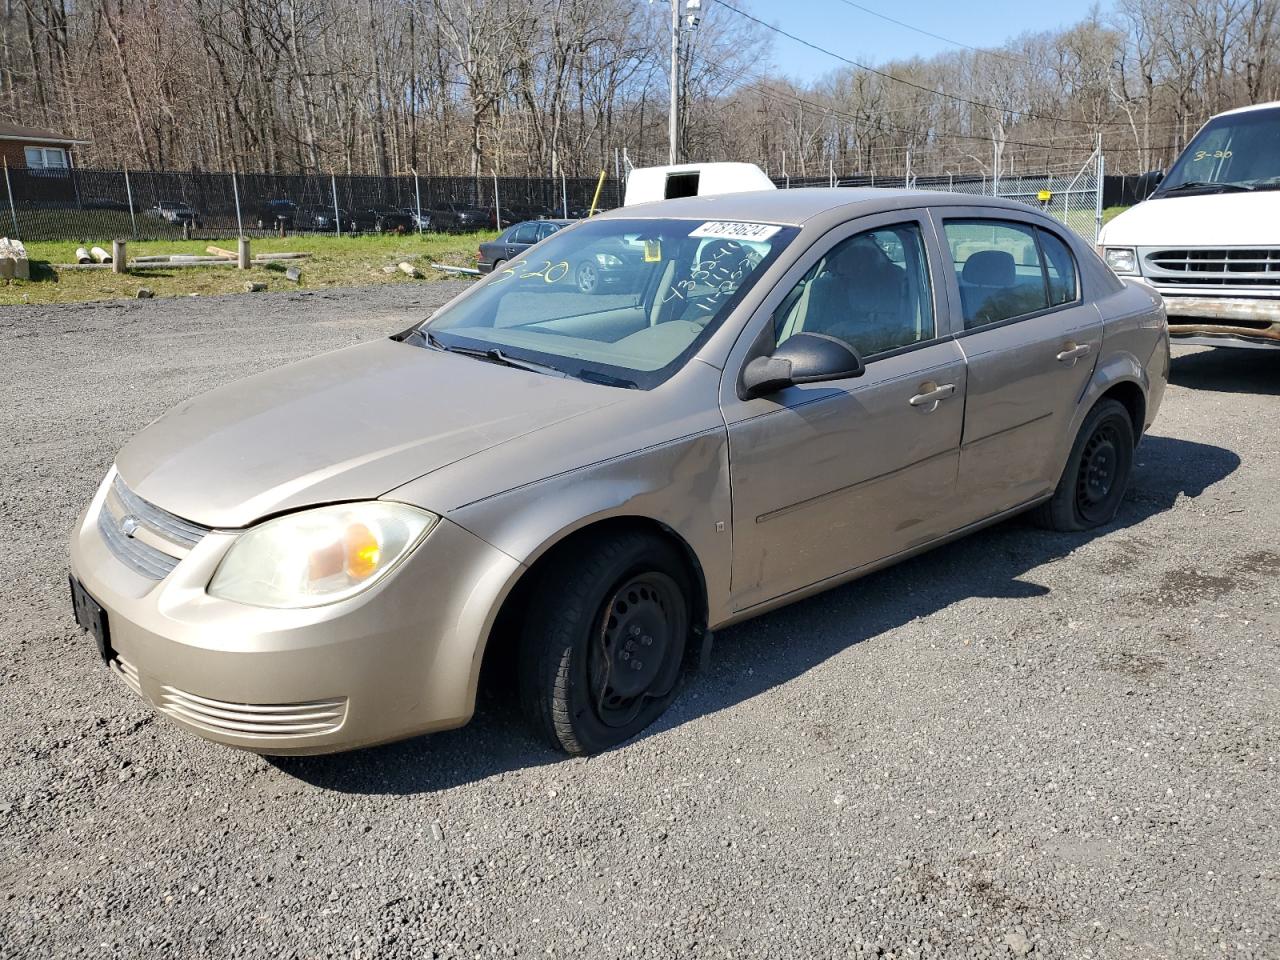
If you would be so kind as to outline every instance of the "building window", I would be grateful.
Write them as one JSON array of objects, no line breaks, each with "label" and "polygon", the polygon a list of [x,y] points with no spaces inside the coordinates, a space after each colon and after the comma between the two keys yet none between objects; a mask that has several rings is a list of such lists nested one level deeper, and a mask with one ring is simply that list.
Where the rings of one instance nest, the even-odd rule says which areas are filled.
[{"label": "building window", "polygon": [[63,148],[53,147],[40,147],[26,146],[25,150],[26,164],[29,169],[45,171],[55,174],[64,174],[69,168],[67,151]]}]

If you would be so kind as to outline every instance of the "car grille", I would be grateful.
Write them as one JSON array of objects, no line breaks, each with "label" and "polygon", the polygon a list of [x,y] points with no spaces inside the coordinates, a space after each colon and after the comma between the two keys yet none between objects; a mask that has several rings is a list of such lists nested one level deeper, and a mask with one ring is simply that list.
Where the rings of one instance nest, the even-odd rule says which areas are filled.
[{"label": "car grille", "polygon": [[299,703],[266,705],[234,703],[198,696],[164,684],[157,707],[164,713],[207,731],[244,737],[304,737],[330,733],[340,728],[345,718],[348,703],[345,697]]},{"label": "car grille", "polygon": [[1145,273],[1156,285],[1247,288],[1254,287],[1280,287],[1280,248],[1183,248],[1154,250],[1144,254]]},{"label": "car grille", "polygon": [[[99,530],[112,553],[122,562],[136,572],[150,579],[161,580],[171,572],[182,558],[209,532],[208,528],[186,521],[151,504],[134,494],[117,474],[97,519]],[[140,530],[153,535],[145,540],[137,535]],[[126,527],[134,527],[132,535],[126,531]]]}]

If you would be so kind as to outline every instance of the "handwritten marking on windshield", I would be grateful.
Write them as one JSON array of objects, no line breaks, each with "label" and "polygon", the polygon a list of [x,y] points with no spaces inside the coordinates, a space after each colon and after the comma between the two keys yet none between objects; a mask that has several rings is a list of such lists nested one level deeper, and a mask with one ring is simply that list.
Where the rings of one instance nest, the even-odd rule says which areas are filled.
[{"label": "handwritten marking on windshield", "polygon": [[570,267],[567,261],[554,262],[550,261],[542,261],[542,269],[517,273],[519,268],[527,267],[530,263],[525,259],[521,258],[512,262],[506,267],[497,272],[491,284],[499,283],[508,278],[515,277],[521,280],[533,278],[541,278],[546,284],[554,284],[565,278],[569,272]]}]

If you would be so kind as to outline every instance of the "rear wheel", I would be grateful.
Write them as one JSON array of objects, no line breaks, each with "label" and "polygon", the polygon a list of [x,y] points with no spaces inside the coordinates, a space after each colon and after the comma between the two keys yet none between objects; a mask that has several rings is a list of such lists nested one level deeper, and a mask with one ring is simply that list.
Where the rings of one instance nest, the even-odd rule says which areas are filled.
[{"label": "rear wheel", "polygon": [[1034,519],[1043,526],[1060,531],[1078,531],[1105,525],[1114,518],[1124,497],[1132,470],[1135,446],[1134,428],[1127,409],[1118,401],[1107,399],[1099,402],[1087,415],[1077,436],[1062,476],[1052,498],[1035,510]]},{"label": "rear wheel", "polygon": [[673,702],[690,627],[689,585],[682,561],[672,546],[642,533],[611,534],[552,562],[534,587],[519,651],[519,685],[523,710],[540,734],[555,747],[571,754],[589,754],[605,750],[633,737],[655,720]]}]

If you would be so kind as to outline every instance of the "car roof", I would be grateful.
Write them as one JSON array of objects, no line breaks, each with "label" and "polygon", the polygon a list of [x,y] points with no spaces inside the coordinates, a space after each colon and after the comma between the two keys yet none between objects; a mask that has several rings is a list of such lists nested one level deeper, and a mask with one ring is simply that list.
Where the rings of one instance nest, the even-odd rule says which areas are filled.
[{"label": "car roof", "polygon": [[992,208],[1025,212],[1030,208],[1025,204],[1005,199],[934,191],[885,188],[866,188],[826,187],[771,190],[671,199],[622,207],[597,215],[609,219],[645,218],[753,221],[799,226],[834,211],[840,211],[850,217],[927,206],[988,206]]}]

